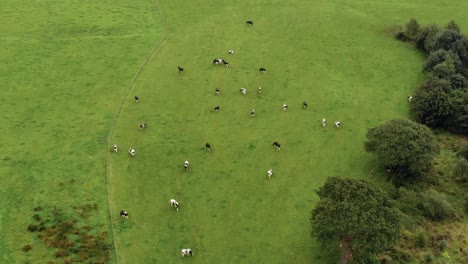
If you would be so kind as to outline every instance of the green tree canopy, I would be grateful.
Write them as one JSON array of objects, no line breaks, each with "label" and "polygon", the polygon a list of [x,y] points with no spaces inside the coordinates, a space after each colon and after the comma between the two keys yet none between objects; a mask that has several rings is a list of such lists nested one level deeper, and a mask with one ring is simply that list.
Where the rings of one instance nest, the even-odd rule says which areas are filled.
[{"label": "green tree canopy", "polygon": [[399,212],[393,205],[385,192],[367,181],[354,179],[346,179],[335,177],[329,177],[326,182],[317,192],[320,200],[312,211],[311,223],[312,225],[312,236],[317,238],[326,245],[340,246],[342,250],[341,259],[341,263],[346,263],[351,260],[356,263],[371,263],[375,258],[375,254],[391,246],[398,236],[399,232]]},{"label": "green tree canopy", "polygon": [[384,165],[391,168],[397,184],[403,183],[411,178],[413,179],[426,173],[431,169],[433,159],[439,151],[436,139],[431,130],[427,127],[409,120],[399,119],[393,119],[382,125],[373,128],[369,128],[366,135],[367,139],[365,146],[366,151],[376,153]]}]

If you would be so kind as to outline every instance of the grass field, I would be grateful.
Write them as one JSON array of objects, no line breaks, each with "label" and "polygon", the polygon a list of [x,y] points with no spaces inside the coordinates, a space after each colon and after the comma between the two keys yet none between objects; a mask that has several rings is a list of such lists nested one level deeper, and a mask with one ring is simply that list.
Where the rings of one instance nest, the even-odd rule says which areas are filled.
[{"label": "grass field", "polygon": [[[1,108],[2,154],[0,161],[0,254],[2,263],[45,263],[53,258],[51,251],[26,230],[36,206],[68,208],[85,204],[98,204],[97,214],[80,221],[109,232],[114,228],[116,255],[112,255],[112,263],[178,263],[184,261],[199,263],[324,263],[332,261],[323,255],[317,242],[310,238],[309,214],[317,198],[313,191],[329,176],[369,178],[376,173],[375,159],[364,152],[362,145],[367,128],[397,117],[407,117],[406,97],[422,80],[420,69],[423,56],[407,45],[396,41],[387,33],[390,26],[404,23],[413,16],[423,23],[444,24],[453,19],[466,31],[468,23],[464,13],[468,3],[458,0],[448,3],[436,1],[396,1],[386,2],[364,1],[188,1],[157,1],[123,2],[101,1],[97,3],[74,1],[53,1],[45,2],[7,1],[1,5],[0,82],[3,92]],[[121,149],[119,153],[110,153],[107,167],[109,131],[113,134],[109,143],[117,143]],[[210,65],[214,57],[227,58],[231,68]],[[178,252],[185,247],[193,248],[195,256],[191,259],[182,259]],[[167,204],[170,198],[176,198],[182,207],[177,213]],[[130,219],[124,222],[117,216],[120,209],[129,211]],[[282,142],[282,151],[276,152],[270,144],[274,141]],[[182,166],[185,159],[191,162],[190,173],[184,173]],[[132,160],[125,152],[133,146],[138,154]],[[149,126],[143,133],[137,129],[140,121],[146,121]],[[337,131],[331,124],[339,118],[343,127]],[[203,147],[206,142],[212,143],[213,151],[208,154]],[[275,172],[269,182],[265,171],[271,167]],[[34,247],[26,254],[20,250],[27,243]],[[133,78],[147,58],[149,59],[133,84]],[[323,129],[319,122],[324,116],[330,124]],[[256,71],[261,65],[269,71],[262,76]],[[309,101],[309,110],[300,109],[303,100]],[[187,70],[182,76],[177,73],[177,64]],[[264,89],[260,96],[253,92],[260,84]],[[290,110],[283,114],[281,107],[287,101]],[[254,27],[245,27],[246,19],[254,20]],[[131,100],[136,93],[141,99],[138,105]],[[247,87],[247,96],[239,94],[240,87]],[[252,107],[258,111],[253,120],[249,114]],[[236,55],[227,56],[227,49],[235,49]],[[213,90],[221,87],[221,95],[216,97]],[[221,111],[215,114],[212,107],[221,105]],[[109,198],[105,172],[109,172]],[[113,217],[110,221],[108,199]]]}]

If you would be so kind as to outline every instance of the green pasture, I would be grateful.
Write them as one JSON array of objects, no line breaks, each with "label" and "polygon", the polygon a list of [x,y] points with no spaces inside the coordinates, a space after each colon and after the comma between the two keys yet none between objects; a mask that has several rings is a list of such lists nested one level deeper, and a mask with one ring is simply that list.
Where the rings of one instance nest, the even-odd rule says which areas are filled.
[{"label": "green pasture", "polygon": [[[182,1],[178,0],[144,1],[7,1],[0,5],[2,20],[0,27],[0,130],[2,134],[0,164],[0,263],[45,263],[55,260],[53,252],[27,230],[36,206],[62,208],[72,217],[76,217],[75,206],[95,203],[98,209],[88,218],[78,222],[108,232],[109,245],[117,245],[109,261],[113,263],[290,263],[326,263],[331,261],[310,236],[310,212],[317,198],[313,191],[330,176],[369,178],[379,173],[375,158],[364,152],[362,145],[367,129],[391,119],[408,115],[407,95],[422,81],[421,64],[423,57],[412,46],[393,40],[389,29],[414,17],[422,23],[445,23],[455,19],[464,31],[468,30],[467,2],[458,0],[448,2],[432,1],[265,1]],[[216,56],[228,59],[231,67],[214,66],[210,63]],[[189,259],[179,256],[180,248],[190,247],[196,255]],[[167,204],[172,197],[179,201],[181,209],[178,213]],[[118,215],[121,208],[130,212],[130,219],[124,222]],[[109,143],[121,146],[118,153],[109,152]],[[189,174],[182,171],[185,159],[191,162]],[[283,145],[279,153],[270,145],[276,140]],[[130,158],[126,151],[130,147],[136,148],[136,157]],[[146,131],[138,131],[140,121],[149,123]],[[248,18],[255,22],[253,28],[243,25]],[[281,112],[282,103],[289,103],[289,112]],[[335,120],[343,122],[340,130],[332,127]],[[266,171],[273,168],[273,179],[267,180]],[[183,76],[176,71],[178,64],[186,69]],[[207,141],[214,149],[208,154],[204,148]],[[329,125],[322,129],[320,122],[324,116]],[[32,251],[22,252],[23,245],[32,245]],[[310,108],[304,111],[300,106],[305,99]],[[239,93],[240,87],[248,88],[246,97]],[[214,96],[215,87],[221,87],[221,96]],[[268,69],[265,74],[257,73],[259,66]],[[255,118],[250,117],[251,108],[258,110]],[[140,97],[140,104],[133,103],[134,94]],[[222,106],[218,114],[213,111],[214,105]],[[263,86],[263,93],[258,95],[255,88]],[[226,53],[230,48],[237,52],[231,56]]]}]

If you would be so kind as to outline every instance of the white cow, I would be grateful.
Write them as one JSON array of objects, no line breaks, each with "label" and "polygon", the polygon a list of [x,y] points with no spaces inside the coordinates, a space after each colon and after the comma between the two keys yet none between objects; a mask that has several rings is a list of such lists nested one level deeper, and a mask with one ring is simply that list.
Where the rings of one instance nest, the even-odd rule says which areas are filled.
[{"label": "white cow", "polygon": [[271,177],[273,174],[272,168],[271,170],[270,168],[267,172],[268,178],[271,179]]},{"label": "white cow", "polygon": [[411,104],[413,97],[414,96],[409,95],[408,98],[408,100]]},{"label": "white cow", "polygon": [[255,115],[255,109],[252,109],[251,112],[251,117],[254,117]]},{"label": "white cow", "polygon": [[185,161],[184,164],[184,168],[187,173],[188,171],[189,165],[189,161]]},{"label": "white cow", "polygon": [[118,152],[118,148],[117,144],[114,144],[113,147],[114,152]]},{"label": "white cow", "polygon": [[326,125],[326,120],[324,117],[322,120],[322,126],[325,127]]},{"label": "white cow", "polygon": [[131,156],[134,157],[136,153],[135,149],[131,148],[128,150],[128,151]]},{"label": "white cow", "polygon": [[285,102],[285,104],[283,104],[283,111],[287,111],[288,110],[288,106]]},{"label": "white cow", "polygon": [[341,121],[335,121],[335,124],[336,128],[340,128],[341,123],[339,122]]},{"label": "white cow", "polygon": [[243,95],[246,95],[246,89],[245,88],[241,88],[240,91]]},{"label": "white cow", "polygon": [[192,256],[193,254],[191,249],[189,248],[185,249],[182,249],[181,252],[182,257],[188,256]]},{"label": "white cow", "polygon": [[233,53],[234,55],[234,50],[229,50],[228,53],[232,55]]},{"label": "white cow", "polygon": [[258,93],[261,94],[262,92],[262,88],[260,85],[258,88]]},{"label": "white cow", "polygon": [[176,208],[177,211],[179,211],[179,206],[178,202],[174,199],[170,199],[170,202],[169,202],[172,207]]}]

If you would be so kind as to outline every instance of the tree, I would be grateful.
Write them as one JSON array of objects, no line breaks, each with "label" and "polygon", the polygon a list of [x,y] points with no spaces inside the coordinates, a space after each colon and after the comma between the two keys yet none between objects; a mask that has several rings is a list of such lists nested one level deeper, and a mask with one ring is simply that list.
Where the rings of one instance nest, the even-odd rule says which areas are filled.
[{"label": "tree", "polygon": [[428,25],[422,28],[420,31],[419,37],[416,43],[418,48],[429,53],[430,52],[434,51],[434,44],[437,37],[441,30],[437,25],[431,24],[433,25]]},{"label": "tree", "polygon": [[339,245],[341,248],[341,263],[344,264],[350,261],[358,263],[371,263],[375,258],[375,254],[391,246],[398,236],[400,227],[399,220],[399,212],[393,205],[391,201],[386,194],[381,189],[366,181],[354,179],[346,179],[335,177],[329,177],[325,183],[317,192],[320,200],[312,211],[312,216],[310,220],[312,225],[312,236],[316,237],[326,245]]},{"label": "tree", "polygon": [[406,25],[406,30],[404,33],[406,37],[410,40],[414,41],[417,40],[421,29],[419,24],[416,20],[412,18]]},{"label": "tree", "polygon": [[457,23],[453,20],[451,21],[450,21],[447,25],[445,29],[448,30],[449,30],[460,33],[461,32],[460,28]]},{"label": "tree", "polygon": [[397,184],[404,183],[411,179],[415,179],[430,171],[433,159],[439,151],[436,139],[431,130],[427,127],[409,120],[399,119],[394,119],[382,125],[373,128],[369,128],[366,136],[368,140],[364,143],[366,151],[377,154],[382,164],[391,169],[395,178],[394,179]]},{"label": "tree", "polygon": [[437,37],[434,43],[434,45],[433,49],[441,49],[450,50],[454,44],[456,42],[462,39],[463,35],[461,33],[454,31],[450,30],[446,30],[437,36]]}]

